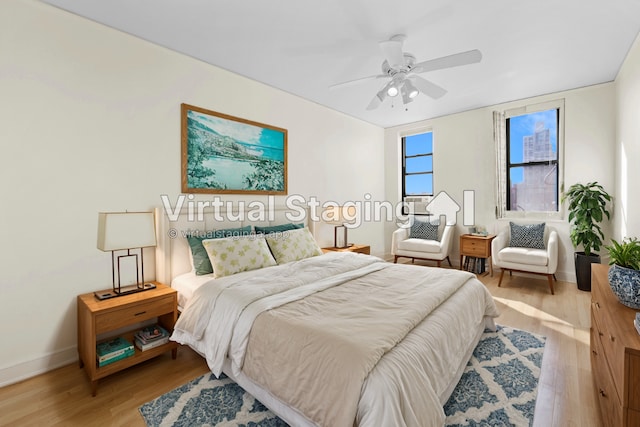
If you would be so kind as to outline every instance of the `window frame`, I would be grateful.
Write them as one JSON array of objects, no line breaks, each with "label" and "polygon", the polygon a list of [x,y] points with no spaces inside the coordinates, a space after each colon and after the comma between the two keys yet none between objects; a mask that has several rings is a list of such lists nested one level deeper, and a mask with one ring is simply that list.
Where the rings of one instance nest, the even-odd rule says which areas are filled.
[{"label": "window frame", "polygon": [[[425,130],[423,131],[417,132],[401,136],[401,195],[403,202],[408,197],[433,197],[434,191],[434,153],[433,130]],[[406,195],[406,177],[414,175],[431,175],[431,193]],[[406,139],[409,137],[426,134],[430,133],[432,142],[431,145],[431,152],[407,156],[406,151]],[[411,172],[407,173],[406,168],[407,158],[419,158],[422,157],[431,157],[431,170],[429,171]]]},{"label": "window frame", "polygon": [[[565,104],[564,99],[560,99],[541,103],[528,105],[504,111],[504,127],[505,131],[504,140],[504,147],[505,157],[501,165],[496,165],[499,169],[499,173],[504,175],[500,181],[500,187],[505,206],[503,206],[501,218],[526,218],[563,219],[563,211],[560,205],[561,191],[564,185],[564,149],[565,145],[564,136],[564,130],[565,126],[564,119]],[[556,180],[557,184],[556,193],[556,201],[557,211],[515,211],[509,210],[511,197],[510,190],[511,179],[510,174],[510,168],[519,165],[524,167],[538,165],[549,165],[551,161],[542,161],[522,163],[511,163],[510,155],[509,124],[512,117],[520,116],[553,109],[556,109],[557,127],[557,157],[555,161],[556,166]]]}]

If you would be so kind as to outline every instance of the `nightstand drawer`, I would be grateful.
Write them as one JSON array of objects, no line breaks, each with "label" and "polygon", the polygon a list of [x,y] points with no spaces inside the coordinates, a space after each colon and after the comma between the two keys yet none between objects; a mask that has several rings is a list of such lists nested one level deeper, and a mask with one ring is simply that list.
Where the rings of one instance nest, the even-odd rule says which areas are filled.
[{"label": "nightstand drawer", "polygon": [[462,239],[462,246],[461,250],[464,254],[469,256],[486,257],[488,256],[487,250],[487,246],[485,242],[480,242],[468,239]]},{"label": "nightstand drawer", "polygon": [[173,311],[175,304],[175,298],[172,294],[161,297],[129,304],[118,309],[96,315],[95,320],[96,334],[120,328],[129,325],[156,317]]}]

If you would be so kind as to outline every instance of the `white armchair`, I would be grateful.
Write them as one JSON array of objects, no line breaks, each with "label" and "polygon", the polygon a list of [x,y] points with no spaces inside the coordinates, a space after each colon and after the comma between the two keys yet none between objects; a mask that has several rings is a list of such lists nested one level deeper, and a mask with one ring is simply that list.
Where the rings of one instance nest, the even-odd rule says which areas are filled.
[{"label": "white armchair", "polygon": [[449,256],[455,225],[447,225],[443,227],[440,241],[415,238],[409,238],[410,232],[410,228],[400,228],[394,231],[392,238],[392,244],[391,251],[394,256],[394,263],[396,263],[399,257],[411,258],[413,263],[415,259],[436,261],[439,268],[442,262],[446,259],[451,267],[451,263]]},{"label": "white armchair", "polygon": [[501,272],[498,285],[500,288],[503,277],[505,271],[509,271],[511,277],[513,271],[543,275],[547,276],[550,290],[552,295],[554,294],[553,280],[557,280],[555,274],[557,268],[558,256],[558,235],[554,228],[545,224],[544,237],[544,249],[538,249],[523,247],[509,247],[511,239],[509,224],[505,224],[492,242],[492,261],[494,266],[500,268]]}]

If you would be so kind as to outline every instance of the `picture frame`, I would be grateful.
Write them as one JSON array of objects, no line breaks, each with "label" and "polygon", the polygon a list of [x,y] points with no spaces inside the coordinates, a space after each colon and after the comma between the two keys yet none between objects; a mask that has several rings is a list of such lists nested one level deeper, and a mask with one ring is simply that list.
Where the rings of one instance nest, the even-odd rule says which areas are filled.
[{"label": "picture frame", "polygon": [[277,127],[224,114],[183,103],[181,107],[181,189],[183,193],[248,194],[287,195],[287,130]]}]

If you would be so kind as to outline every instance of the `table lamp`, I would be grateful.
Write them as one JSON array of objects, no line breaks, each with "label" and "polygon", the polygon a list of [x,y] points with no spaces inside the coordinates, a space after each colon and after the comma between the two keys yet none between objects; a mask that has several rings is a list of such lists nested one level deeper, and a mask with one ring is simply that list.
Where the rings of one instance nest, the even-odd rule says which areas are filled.
[{"label": "table lamp", "polygon": [[[155,288],[154,284],[144,282],[144,267],[143,248],[156,246],[155,217],[153,212],[109,212],[107,213],[99,213],[98,224],[98,233],[97,248],[102,251],[110,251],[112,255],[112,289],[94,292],[97,299],[105,299],[143,291]],[[116,252],[123,252],[127,254],[116,255]]]}]

